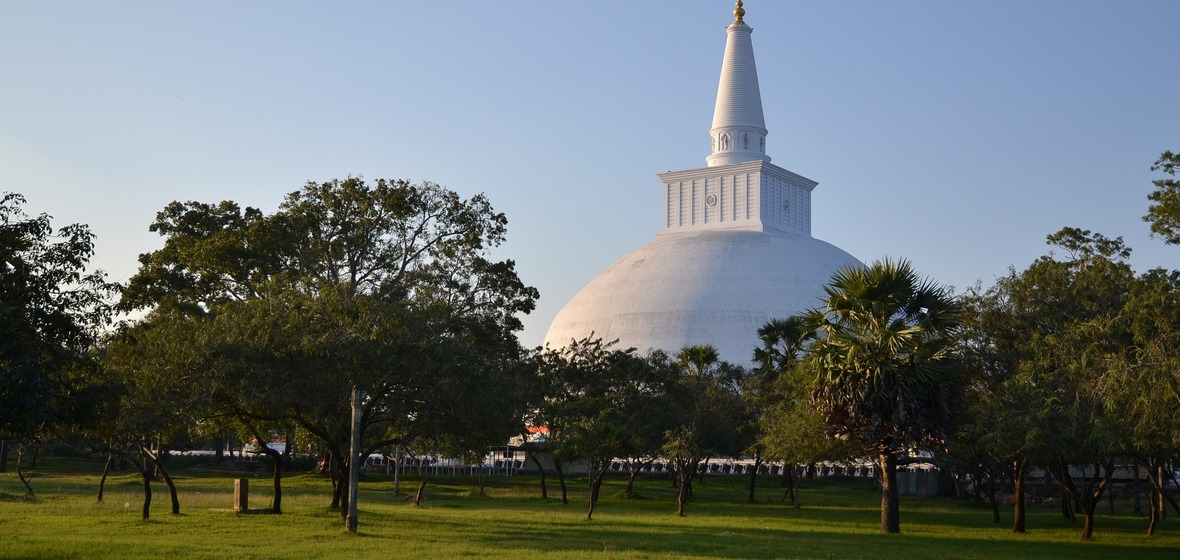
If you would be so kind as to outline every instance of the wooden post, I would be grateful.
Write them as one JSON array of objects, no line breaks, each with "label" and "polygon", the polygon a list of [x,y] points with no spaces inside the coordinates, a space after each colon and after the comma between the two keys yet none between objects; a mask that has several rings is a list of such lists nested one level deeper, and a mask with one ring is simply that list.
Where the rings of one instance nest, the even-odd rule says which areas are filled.
[{"label": "wooden post", "polygon": [[357,515],[357,500],[360,465],[361,460],[360,453],[361,442],[360,429],[362,410],[361,404],[362,398],[362,392],[355,384],[352,389],[352,419],[350,449],[348,499],[347,529],[350,534],[356,533],[358,524]]},{"label": "wooden post", "polygon": [[246,512],[249,508],[248,504],[249,486],[249,479],[240,478],[235,480],[234,487],[234,508],[236,512]]}]

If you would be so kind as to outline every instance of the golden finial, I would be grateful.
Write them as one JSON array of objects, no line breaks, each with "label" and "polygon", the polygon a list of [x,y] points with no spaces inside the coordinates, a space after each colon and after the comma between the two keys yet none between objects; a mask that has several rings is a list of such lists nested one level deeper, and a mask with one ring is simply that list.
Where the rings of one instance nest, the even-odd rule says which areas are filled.
[{"label": "golden finial", "polygon": [[733,14],[735,17],[735,24],[744,24],[743,18],[745,14],[745,10],[743,8],[743,4],[742,0],[737,0],[735,10],[734,8]]}]

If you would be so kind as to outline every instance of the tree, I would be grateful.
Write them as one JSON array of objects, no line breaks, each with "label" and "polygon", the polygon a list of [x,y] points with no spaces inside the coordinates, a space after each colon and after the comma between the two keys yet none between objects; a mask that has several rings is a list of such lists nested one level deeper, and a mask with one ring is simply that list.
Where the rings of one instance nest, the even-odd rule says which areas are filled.
[{"label": "tree", "polygon": [[831,435],[856,440],[878,455],[882,496],[881,527],[884,532],[899,532],[898,490],[895,479],[899,458],[920,449],[940,446],[950,433],[961,401],[961,369],[954,349],[959,325],[960,307],[947,288],[919,278],[908,262],[884,259],[867,268],[846,268],[837,272],[825,288],[824,309],[807,312],[807,319],[817,332],[817,339],[810,345],[805,359],[812,376],[813,400],[825,416]]},{"label": "tree", "polygon": [[[1165,465],[1173,464],[1180,456],[1180,410],[1175,405],[1180,399],[1180,366],[1173,353],[1179,334],[1175,327],[1180,318],[1176,303],[1180,293],[1180,278],[1177,273],[1157,269],[1144,274],[1134,283],[1127,305],[1120,315],[1120,320],[1128,322],[1134,343],[1112,358],[1101,391],[1105,406],[1120,411],[1130,423],[1130,451],[1147,469],[1150,486],[1148,535],[1152,535],[1164,513],[1169,496],[1166,491]],[[1179,514],[1180,507],[1172,501]]]},{"label": "tree", "polygon": [[[515,332],[522,327],[518,315],[531,311],[538,293],[517,278],[513,261],[490,261],[486,254],[505,239],[507,219],[480,194],[465,200],[438,185],[353,178],[308,184],[288,196],[273,215],[225,201],[216,205],[194,202],[169,204],[150,227],[166,238],[163,249],[140,256],[141,270],[130,281],[121,304],[128,309],[145,308],[197,318],[196,327],[238,333],[232,338],[209,336],[217,386],[208,390],[236,400],[235,411],[267,420],[290,420],[318,439],[329,456],[328,471],[334,479],[333,504],[345,514],[349,466],[374,450],[418,437],[439,439],[437,426],[457,426],[447,412],[475,408],[488,399],[478,384],[521,356]],[[364,452],[351,457],[349,403],[354,386],[364,393],[360,427]]]},{"label": "tree", "polygon": [[134,324],[123,325],[107,339],[101,350],[101,359],[112,390],[98,421],[86,431],[88,435],[98,440],[105,451],[122,456],[140,472],[143,485],[142,518],[149,519],[152,497],[151,482],[159,472],[169,490],[172,515],[181,513],[177,489],[164,464],[164,450],[190,427],[200,421],[208,405],[207,395],[200,389],[200,342],[192,337],[194,318],[167,313],[153,314]]},{"label": "tree", "polygon": [[1127,301],[1116,319],[1131,336],[1131,343],[1111,355],[1099,391],[1104,406],[1129,423],[1129,453],[1146,467],[1150,486],[1148,535],[1153,535],[1169,501],[1180,514],[1180,505],[1167,494],[1166,466],[1180,460],[1180,407],[1180,362],[1173,352],[1180,340],[1180,272],[1155,269],[1137,277],[1131,285]]},{"label": "tree", "polygon": [[1036,348],[1028,343],[1040,332],[1064,318],[1051,309],[1053,298],[1038,291],[1034,276],[1011,271],[986,291],[976,288],[960,299],[964,307],[961,351],[966,375],[966,404],[956,433],[949,445],[952,457],[973,472],[978,496],[984,480],[995,523],[1000,523],[999,504],[996,496],[997,482],[1002,479],[1010,480],[1014,493],[1013,532],[1024,532],[1026,519],[1025,473],[1032,463],[1041,459],[1045,447],[1044,434],[1036,420],[1045,396],[1030,367]]},{"label": "tree", "polygon": [[[765,456],[784,461],[784,480],[793,504],[798,508],[798,465],[811,463],[824,458],[826,442],[836,440],[827,437],[823,429],[816,429],[815,416],[804,388],[805,381],[799,376],[799,366],[808,342],[815,337],[801,315],[782,319],[773,319],[758,329],[761,346],[755,348],[753,357],[757,366],[743,389],[743,396],[753,409],[754,423],[754,443],[752,447],[757,463]],[[747,499],[753,503],[756,479],[752,475]]]},{"label": "tree", "polygon": [[[1154,179],[1155,190],[1147,196],[1152,203],[1143,219],[1151,224],[1152,235],[1162,237],[1167,244],[1180,244],[1180,180],[1172,178]],[[1180,167],[1180,154],[1165,150],[1151,167],[1151,171],[1161,171],[1173,178]]]},{"label": "tree", "polygon": [[677,421],[674,399],[674,390],[682,372],[666,352],[656,350],[643,357],[642,367],[631,368],[632,375],[618,396],[623,414],[621,418],[622,436],[616,456],[624,460],[624,467],[629,475],[624,495],[634,496],[634,485],[639,472],[645,467],[650,466],[660,454],[665,432],[674,427]]},{"label": "tree", "polygon": [[3,193],[0,197],[0,448],[12,441],[31,444],[47,431],[63,427],[67,422],[83,423],[87,412],[89,392],[96,383],[90,352],[112,317],[109,299],[117,293],[118,285],[106,281],[103,271],[87,271],[87,266],[94,253],[94,236],[84,224],[72,224],[53,232],[49,215],[27,216],[23,211],[24,197],[15,193]]},{"label": "tree", "polygon": [[661,454],[674,465],[678,492],[677,498],[678,515],[684,516],[687,502],[692,496],[693,481],[701,473],[699,469],[711,457],[720,456],[737,457],[748,447],[748,442],[739,438],[739,430],[749,423],[738,389],[745,371],[719,359],[716,349],[710,345],[693,345],[681,349],[674,358],[681,371],[676,383],[670,389],[670,408],[675,414],[671,428],[665,431]]},{"label": "tree", "polygon": [[[637,356],[633,348],[622,350],[612,348],[615,342],[604,342],[598,338],[586,337],[559,349],[543,348],[537,355],[537,373],[545,395],[532,422],[541,422],[548,428],[550,448],[557,461],[566,462],[582,460],[588,464],[589,496],[588,519],[592,519],[600,494],[602,481],[615,457],[636,455],[654,450],[653,432],[660,429],[670,382],[675,382],[674,371],[663,353],[654,353],[646,357]],[[563,481],[563,502],[566,488]]]},{"label": "tree", "polygon": [[[754,350],[754,358],[758,366],[743,393],[747,400],[753,402],[756,410],[756,444],[768,458],[784,461],[784,481],[787,487],[784,499],[789,495],[795,508],[801,507],[799,492],[803,466],[826,460],[842,460],[858,456],[858,449],[847,440],[829,436],[823,415],[812,405],[806,369],[801,366],[808,345],[816,335],[802,315],[772,320],[758,330],[762,346]],[[748,497],[753,501],[754,482],[752,478]]]},{"label": "tree", "polygon": [[1091,538],[1094,524],[1094,511],[1111,482],[1116,459],[1127,454],[1128,433],[1121,415],[1105,406],[1099,390],[1104,381],[1109,358],[1130,344],[1130,335],[1115,319],[1125,305],[1134,273],[1126,262],[1130,252],[1120,238],[1112,239],[1090,231],[1067,227],[1049,237],[1047,242],[1065,250],[1069,258],[1060,260],[1050,257],[1039,259],[1025,273],[1032,286],[1050,286],[1051,290],[1037,288],[1047,309],[1046,325],[1036,331],[1028,342],[1033,351],[1029,366],[1036,388],[1044,393],[1037,420],[1045,435],[1045,454],[1052,459],[1046,465],[1069,497],[1081,507],[1085,516],[1082,538]]}]

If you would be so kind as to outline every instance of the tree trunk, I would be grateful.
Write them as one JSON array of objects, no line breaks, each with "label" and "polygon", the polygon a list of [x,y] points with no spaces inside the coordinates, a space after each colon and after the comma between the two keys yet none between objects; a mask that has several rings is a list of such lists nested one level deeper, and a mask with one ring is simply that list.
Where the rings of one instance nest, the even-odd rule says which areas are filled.
[{"label": "tree trunk", "polygon": [[548,497],[547,493],[546,472],[539,460],[533,452],[526,452],[526,456],[534,462],[540,474],[540,479],[541,495],[542,499],[547,499]]},{"label": "tree trunk", "polygon": [[800,493],[801,481],[801,473],[796,470],[796,467],[792,466],[792,476],[791,499],[795,510],[801,509],[801,497]]},{"label": "tree trunk", "polygon": [[421,477],[419,485],[413,496],[412,500],[416,507],[420,505],[424,498],[424,489],[427,483],[425,477]]},{"label": "tree trunk", "polygon": [[567,487],[563,470],[560,461],[555,459],[554,461],[555,469],[559,478],[559,484],[561,492],[561,499],[563,504],[569,504],[568,500]]},{"label": "tree trunk", "polygon": [[477,468],[477,479],[479,491],[479,496],[485,496],[486,474],[484,462],[481,460]]},{"label": "tree trunk", "polygon": [[1155,459],[1148,459],[1147,478],[1149,482],[1148,495],[1149,523],[1147,531],[1149,536],[1153,536],[1159,522],[1163,519],[1166,512],[1167,498],[1165,493],[1166,483],[1163,472],[1163,462]]},{"label": "tree trunk", "polygon": [[1061,496],[1061,505],[1060,507],[1063,518],[1067,520],[1076,522],[1076,518],[1073,511],[1070,495],[1063,485]]},{"label": "tree trunk", "polygon": [[754,459],[754,464],[750,476],[748,491],[748,503],[758,503],[755,495],[757,480],[758,469],[761,464],[761,455],[759,452],[755,452]]},{"label": "tree trunk", "polygon": [[[1159,520],[1158,511],[1155,507],[1151,507],[1149,513],[1149,524],[1147,530],[1148,537],[1154,536],[1154,532],[1158,524]],[[1154,498],[1156,492],[1154,488],[1149,491],[1149,495]]]},{"label": "tree trunk", "polygon": [[334,488],[334,494],[339,496],[338,501],[340,505],[340,516],[343,523],[348,526],[350,506],[348,489],[350,484],[351,466],[346,462],[339,465],[340,472],[337,478],[338,488]]},{"label": "tree trunk", "polygon": [[150,461],[153,466],[155,471],[162,477],[169,491],[171,503],[171,513],[174,515],[180,515],[180,504],[178,498],[178,494],[174,482],[169,475],[163,465],[163,458],[165,451],[162,450],[160,456],[154,456],[146,446],[141,446],[141,450],[146,460]]},{"label": "tree trunk", "polygon": [[601,486],[602,479],[605,473],[606,467],[599,461],[592,460],[589,474],[589,483],[590,499],[596,503],[599,498],[599,493]]},{"label": "tree trunk", "polygon": [[891,451],[887,451],[880,454],[881,511],[881,530],[886,533],[900,533],[899,499],[897,483],[897,458]]},{"label": "tree trunk", "polygon": [[1073,479],[1064,466],[1063,468],[1064,473],[1061,482],[1068,491],[1068,495],[1074,499],[1082,510],[1084,517],[1081,539],[1091,539],[1093,534],[1095,510],[1101,501],[1102,496],[1109,484],[1112,475],[1113,463],[1094,465],[1094,476],[1087,475],[1087,469],[1083,468],[1081,477],[1082,487],[1078,488]]},{"label": "tree trunk", "polygon": [[1157,503],[1153,505],[1157,510],[1157,517],[1160,519],[1165,519],[1167,515],[1166,492],[1165,494],[1166,484],[1164,469],[1164,461],[1156,461],[1155,470],[1157,492],[1159,497]]},{"label": "tree trunk", "polygon": [[282,487],[281,482],[284,469],[284,465],[282,455],[271,449],[269,454],[272,461],[272,471],[273,489],[272,512],[278,514],[282,514]]},{"label": "tree trunk", "polygon": [[1083,532],[1081,536],[1082,539],[1089,539],[1093,537],[1094,521],[1094,516],[1096,507],[1099,500],[1093,498],[1093,496],[1087,496],[1082,505],[1084,516]]},{"label": "tree trunk", "polygon": [[26,492],[24,499],[26,501],[31,501],[34,496],[34,492],[28,480],[25,476],[21,468],[21,465],[24,453],[23,448],[18,447],[17,454],[17,459],[14,468],[20,481],[25,486]]},{"label": "tree trunk", "polygon": [[412,500],[416,506],[419,506],[424,499],[424,490],[427,484],[427,478],[423,469],[422,461],[420,461],[415,458],[415,469],[420,479],[420,483],[416,491],[412,496]]},{"label": "tree trunk", "polygon": [[696,475],[695,471],[699,463],[694,459],[683,461],[677,461],[677,481],[679,486],[677,498],[678,506],[678,516],[685,517],[685,509],[687,501],[692,496],[692,483]]},{"label": "tree trunk", "polygon": [[152,491],[151,487],[152,471],[148,467],[146,458],[141,459],[143,460],[136,462],[136,467],[139,471],[141,475],[143,486],[143,490],[142,519],[146,521],[150,518],[150,509],[152,498]]},{"label": "tree trunk", "polygon": [[589,475],[589,503],[587,520],[591,520],[599,497],[602,481],[605,474],[606,466],[610,463],[608,458],[605,462],[600,458],[598,459],[591,459]]},{"label": "tree trunk", "polygon": [[[267,456],[272,462],[272,474],[273,496],[271,511],[276,514],[282,514],[282,491],[281,482],[284,469],[283,456],[277,451],[265,444],[261,444],[261,452]],[[251,433],[257,441],[261,442],[265,441],[261,433],[247,417],[243,415],[238,417],[242,423]]]},{"label": "tree trunk", "polygon": [[141,472],[143,483],[143,493],[144,497],[142,507],[142,519],[146,521],[150,516],[150,508],[152,499],[151,478],[151,472],[145,467]]},{"label": "tree trunk", "polygon": [[638,472],[638,467],[633,469],[628,469],[628,478],[624,493],[627,497],[633,496],[634,492],[634,487]]},{"label": "tree trunk", "polygon": [[6,439],[0,438],[0,473],[7,473],[7,465],[9,453],[9,447]]},{"label": "tree trunk", "polygon": [[342,515],[347,515],[346,506],[342,503],[344,499],[343,497],[347,482],[346,470],[342,462],[337,453],[329,450],[325,465],[328,470],[333,490],[330,504],[330,508],[340,508]]},{"label": "tree trunk", "polygon": [[1012,474],[1012,479],[1014,487],[1014,514],[1013,531],[1019,533],[1025,533],[1026,509],[1026,501],[1024,485],[1025,474],[1027,467],[1025,460],[1022,458],[1018,458],[1013,461]]},{"label": "tree trunk", "polygon": [[1001,520],[997,495],[997,485],[993,470],[989,469],[984,469],[988,483],[985,491],[988,503],[991,507],[993,518],[993,523],[999,524]]},{"label": "tree trunk", "polygon": [[164,468],[162,464],[158,464],[158,468],[169,491],[171,504],[171,513],[174,515],[180,515],[180,504],[176,487],[173,480]]},{"label": "tree trunk", "polygon": [[106,462],[100,479],[98,491],[97,502],[102,503],[104,494],[105,484],[111,467],[113,462],[114,452],[108,453],[108,458]]},{"label": "tree trunk", "polygon": [[803,474],[800,468],[796,465],[785,463],[783,468],[782,483],[785,487],[784,494],[780,501],[785,501],[789,498],[795,509],[799,509],[798,496],[799,480]]},{"label": "tree trunk", "polygon": [[226,435],[227,428],[223,428],[217,432],[218,434],[215,440],[215,461],[218,465],[223,464],[225,459]]}]

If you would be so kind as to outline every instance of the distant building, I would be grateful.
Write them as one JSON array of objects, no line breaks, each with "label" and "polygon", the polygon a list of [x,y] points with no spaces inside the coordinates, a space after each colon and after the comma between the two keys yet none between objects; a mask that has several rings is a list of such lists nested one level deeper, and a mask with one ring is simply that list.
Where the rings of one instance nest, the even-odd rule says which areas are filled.
[{"label": "distant building", "polygon": [[745,365],[751,362],[759,328],[771,319],[786,317],[819,305],[824,286],[841,266],[863,266],[858,260],[835,246],[811,237],[811,193],[818,183],[771,163],[766,151],[767,136],[751,37],[752,30],[744,21],[744,10],[740,1],[734,11],[735,20],[727,29],[727,39],[711,130],[712,148],[706,167],[659,174],[665,190],[664,228],[654,239],[622,257],[575,295],[556,316],[545,337],[545,344],[556,348],[593,334],[606,340],[619,339],[620,348],[661,349],[674,353],[686,345],[713,344],[723,360]]}]

